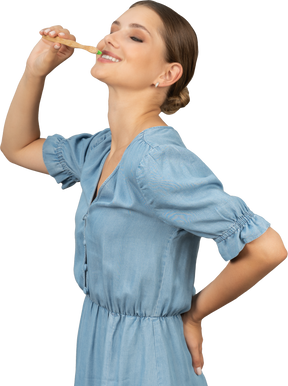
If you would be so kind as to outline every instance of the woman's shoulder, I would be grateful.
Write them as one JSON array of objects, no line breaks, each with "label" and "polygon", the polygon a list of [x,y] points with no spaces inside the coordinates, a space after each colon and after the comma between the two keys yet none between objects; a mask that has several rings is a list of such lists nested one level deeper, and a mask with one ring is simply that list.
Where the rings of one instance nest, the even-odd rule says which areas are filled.
[{"label": "woman's shoulder", "polygon": [[156,126],[150,128],[143,131],[143,140],[150,146],[150,150],[157,148],[159,149],[160,146],[174,146],[186,147],[185,146],[179,133],[174,127],[170,126]]},{"label": "woman's shoulder", "polygon": [[143,140],[147,143],[147,149],[141,160],[139,167],[145,168],[150,171],[153,164],[161,173],[167,173],[176,174],[184,168],[186,167],[191,168],[196,167],[197,169],[202,168],[207,168],[207,165],[192,151],[186,147],[178,131],[174,128],[170,126],[162,126],[155,130],[144,130]]}]

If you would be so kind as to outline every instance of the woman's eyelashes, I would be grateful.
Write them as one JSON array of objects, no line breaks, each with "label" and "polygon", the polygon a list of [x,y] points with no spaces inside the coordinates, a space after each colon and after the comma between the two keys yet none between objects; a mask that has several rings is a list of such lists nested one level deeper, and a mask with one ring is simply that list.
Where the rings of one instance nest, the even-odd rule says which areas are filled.
[{"label": "woman's eyelashes", "polygon": [[[134,41],[141,42],[142,44],[143,40],[137,38],[133,36],[131,37],[130,38]],[[113,32],[110,32],[111,35]],[[137,40],[134,40],[135,39]]]},{"label": "woman's eyelashes", "polygon": [[135,37],[132,37],[131,38],[133,41],[133,38],[137,40],[136,41],[140,42],[144,42],[143,41]]}]

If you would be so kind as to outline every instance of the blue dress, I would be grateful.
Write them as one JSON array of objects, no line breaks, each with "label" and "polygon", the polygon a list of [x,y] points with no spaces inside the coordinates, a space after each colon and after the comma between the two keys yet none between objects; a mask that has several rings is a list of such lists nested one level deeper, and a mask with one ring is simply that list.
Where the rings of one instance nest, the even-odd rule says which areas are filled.
[{"label": "blue dress", "polygon": [[80,181],[82,191],[75,217],[75,249],[74,272],[76,281],[85,294],[77,338],[75,386],[206,386],[207,382],[203,372],[200,376],[196,375],[192,366],[192,359],[184,337],[181,314],[191,309],[192,296],[196,293],[194,285],[196,259],[201,237],[209,238],[214,240],[223,259],[227,262],[237,256],[244,246],[264,233],[270,225],[264,218],[252,212],[241,198],[225,193],[221,182],[199,157],[186,148],[178,132],[170,126],[155,126],[144,130],[136,136],[126,149],[118,165],[101,186],[96,198],[92,200],[105,160],[109,153],[111,144],[111,130],[107,128],[95,134],[82,133],[66,139],[58,134],[48,136],[43,145],[43,158],[49,174],[65,189]]}]

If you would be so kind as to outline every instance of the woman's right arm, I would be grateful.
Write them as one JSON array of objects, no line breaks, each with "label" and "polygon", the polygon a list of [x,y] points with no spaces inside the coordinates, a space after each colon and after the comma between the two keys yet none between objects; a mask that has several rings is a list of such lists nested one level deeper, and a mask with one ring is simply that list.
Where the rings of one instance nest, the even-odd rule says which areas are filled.
[{"label": "woman's right arm", "polygon": [[[38,42],[32,48],[27,57],[24,73],[20,75],[21,79],[17,82],[17,86],[8,110],[4,114],[1,130],[2,138],[0,136],[0,152],[4,162],[7,161],[7,164],[16,167],[20,167],[49,175],[43,159],[42,150],[45,138],[41,138],[42,117],[41,116],[41,96],[45,96],[47,89],[47,82],[55,73],[64,67],[76,57],[77,51],[68,46],[61,44],[59,50],[55,49],[55,43],[45,39],[40,39],[40,36],[48,35],[55,37],[61,32],[64,34],[63,38],[75,41],[79,36],[76,32],[72,31],[63,23],[52,23],[48,29],[43,28],[37,30]],[[49,28],[55,31],[53,36]]]},{"label": "woman's right arm", "polygon": [[25,71],[20,81],[10,106],[5,122],[1,146],[1,150],[7,159],[11,162],[26,168],[48,174],[48,172],[43,160],[42,153],[42,148],[45,138],[40,138],[40,132],[38,118],[39,105],[45,81],[45,77],[36,77]]}]

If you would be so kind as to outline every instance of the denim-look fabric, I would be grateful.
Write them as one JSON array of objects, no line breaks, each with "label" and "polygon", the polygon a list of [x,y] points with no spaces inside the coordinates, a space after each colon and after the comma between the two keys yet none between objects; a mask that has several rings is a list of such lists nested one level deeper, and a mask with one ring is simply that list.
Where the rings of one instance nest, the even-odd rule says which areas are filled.
[{"label": "denim-look fabric", "polygon": [[195,265],[201,237],[213,239],[217,244],[221,256],[226,262],[236,257],[246,244],[262,235],[270,225],[264,218],[252,212],[241,198],[227,194],[219,180],[200,158],[185,147],[178,132],[170,126],[158,126],[146,129],[137,135],[126,149],[119,164],[102,185],[95,200],[91,203],[105,160],[109,153],[111,142],[111,130],[107,128],[93,135],[85,133],[74,135],[67,139],[57,134],[48,137],[43,146],[43,158],[49,173],[65,189],[72,186],[77,182],[81,182],[82,192],[76,214],[74,275],[77,282],[86,295],[84,300],[77,340],[75,386],[207,386],[204,374],[197,376],[192,366],[192,359],[185,340],[181,315],[190,309],[192,297],[196,292],[194,285]]}]

